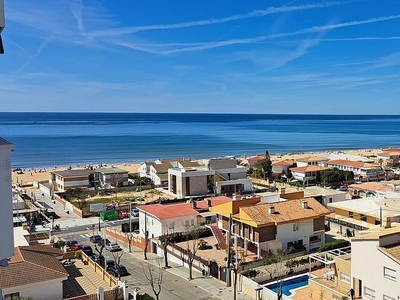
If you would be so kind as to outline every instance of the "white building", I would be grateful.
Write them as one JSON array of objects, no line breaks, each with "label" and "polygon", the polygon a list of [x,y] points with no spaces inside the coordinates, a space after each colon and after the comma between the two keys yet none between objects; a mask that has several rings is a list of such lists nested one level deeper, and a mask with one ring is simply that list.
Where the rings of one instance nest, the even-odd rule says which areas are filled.
[{"label": "white building", "polygon": [[62,251],[48,246],[40,245],[32,246],[16,247],[14,256],[12,257],[8,266],[4,268],[0,268],[0,289],[5,299],[15,299],[18,297],[31,297],[34,299],[46,300],[63,299],[63,281],[68,279],[69,274],[58,260],[62,255]]},{"label": "white building", "polygon": [[344,201],[346,200],[347,192],[335,190],[334,189],[326,188],[318,186],[313,186],[311,187],[306,187],[304,190],[304,196],[307,197],[312,197],[325,206],[329,205],[328,204],[337,202]]},{"label": "white building", "polygon": [[[3,260],[13,256],[14,250],[13,227],[13,216],[12,193],[11,163],[11,152],[15,146],[1,137],[0,139],[0,207],[1,205],[0,214],[0,226],[1,230],[0,253],[0,265],[8,262]],[[1,9],[1,2],[0,7]]]},{"label": "white building", "polygon": [[394,300],[400,299],[400,227],[385,228],[382,227],[377,230],[370,231],[362,233],[358,236],[352,239],[351,244],[352,251],[351,260],[351,269],[353,289],[355,290],[355,296],[364,299],[373,299]]},{"label": "white building", "polygon": [[203,220],[198,211],[192,207],[192,203],[179,203],[175,204],[167,204],[169,205],[158,204],[139,206],[139,231],[140,235],[144,236],[147,230],[149,238],[155,238],[167,234],[181,232],[186,232],[190,226],[195,226],[199,224],[199,218]]}]

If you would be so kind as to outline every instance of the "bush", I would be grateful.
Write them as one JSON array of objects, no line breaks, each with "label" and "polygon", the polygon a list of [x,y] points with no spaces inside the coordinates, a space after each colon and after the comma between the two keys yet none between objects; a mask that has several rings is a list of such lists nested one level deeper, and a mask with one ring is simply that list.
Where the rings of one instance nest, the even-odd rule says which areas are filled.
[{"label": "bush", "polygon": [[155,300],[155,298],[146,293],[138,295],[136,297],[137,300]]},{"label": "bush", "polygon": [[199,250],[206,250],[211,249],[214,247],[211,245],[207,245],[209,244],[205,241],[201,239],[199,242]]},{"label": "bush", "polygon": [[252,269],[248,269],[250,270],[246,270],[241,273],[244,276],[249,278],[253,278],[259,275],[260,271],[258,270]]},{"label": "bush", "polygon": [[332,250],[348,246],[350,245],[350,242],[346,241],[347,240],[339,239],[341,240],[337,240],[330,242],[326,243],[322,245],[318,248],[317,252],[323,252]]}]

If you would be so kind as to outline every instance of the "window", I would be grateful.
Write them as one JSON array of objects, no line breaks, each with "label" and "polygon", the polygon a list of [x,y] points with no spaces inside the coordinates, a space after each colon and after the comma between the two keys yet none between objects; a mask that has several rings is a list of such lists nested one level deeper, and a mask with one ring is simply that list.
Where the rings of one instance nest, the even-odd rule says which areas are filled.
[{"label": "window", "polygon": [[191,225],[194,226],[194,219],[191,220]]},{"label": "window", "polygon": [[349,211],[349,218],[353,218],[353,212]]},{"label": "window", "polygon": [[361,214],[360,219],[362,221],[367,221],[367,219],[366,215]]},{"label": "window", "polygon": [[367,287],[364,287],[364,295],[368,297],[368,298],[375,299],[375,290],[371,289]]},{"label": "window", "polygon": [[332,203],[333,200],[331,199],[333,198],[329,198],[329,203]]},{"label": "window", "polygon": [[350,284],[350,276],[348,274],[341,272],[340,275],[340,280],[342,281]]},{"label": "window", "polygon": [[384,277],[392,280],[396,280],[396,271],[392,269],[385,267],[384,268]]},{"label": "window", "polygon": [[321,242],[321,235],[316,235],[314,236],[310,236],[310,240],[309,238],[310,244],[318,243]]},{"label": "window", "polygon": [[293,231],[298,231],[299,230],[298,227],[298,223],[294,223],[293,226]]},{"label": "window", "polygon": [[20,296],[18,291],[17,293],[7,294],[4,296],[4,300],[10,300],[19,299]]},{"label": "window", "polygon": [[185,220],[185,227],[188,227],[189,225],[189,220]]}]

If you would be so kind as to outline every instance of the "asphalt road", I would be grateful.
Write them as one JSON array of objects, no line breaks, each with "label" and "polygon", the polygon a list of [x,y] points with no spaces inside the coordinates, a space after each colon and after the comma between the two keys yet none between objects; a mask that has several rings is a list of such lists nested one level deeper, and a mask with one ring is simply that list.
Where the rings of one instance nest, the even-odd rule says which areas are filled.
[{"label": "asphalt road", "polygon": [[[162,275],[161,291],[159,299],[162,300],[183,300],[218,299],[210,293],[196,286],[195,281],[188,281],[188,280],[175,275],[162,268],[159,268],[157,263],[152,260],[145,261],[143,258],[143,251],[139,249],[132,247],[132,253],[128,253],[127,249],[123,250],[120,262],[122,264],[127,268],[129,275],[121,277],[121,280],[126,281],[128,285],[128,290],[132,293],[135,288],[139,288],[139,293],[147,293],[152,296],[154,296],[154,294],[149,281],[146,276],[153,265],[153,269],[156,273],[161,269]],[[91,245],[95,253],[97,253],[89,239],[93,232],[91,228],[87,226],[78,226],[69,228],[68,231],[64,230],[60,232],[56,232],[56,236],[65,240],[68,239],[74,239],[83,244]],[[104,249],[103,253],[107,259],[112,259],[114,258],[112,253]],[[161,267],[163,264],[163,260],[160,260]],[[98,234],[97,229],[96,229],[94,234]],[[127,245],[121,245],[124,249]],[[154,262],[152,266],[150,262]],[[121,254],[121,252],[117,252],[116,253]],[[103,231],[99,234],[102,235]]]}]

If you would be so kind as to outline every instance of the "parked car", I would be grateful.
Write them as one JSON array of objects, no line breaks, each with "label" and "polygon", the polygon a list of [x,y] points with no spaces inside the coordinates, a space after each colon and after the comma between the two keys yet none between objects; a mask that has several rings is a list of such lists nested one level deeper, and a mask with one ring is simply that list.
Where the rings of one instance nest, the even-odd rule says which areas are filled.
[{"label": "parked car", "polygon": [[102,241],[102,237],[99,235],[93,235],[89,238],[92,243],[96,243],[97,244],[101,239]]},{"label": "parked car", "polygon": [[337,190],[342,191],[347,191],[348,189],[348,187],[346,186],[339,186],[337,189]]},{"label": "parked car", "polygon": [[76,251],[81,249],[82,248],[82,244],[79,243],[75,243],[77,244],[73,244],[70,248],[72,248],[70,249]]},{"label": "parked car", "polygon": [[114,266],[115,266],[115,261],[113,260],[106,260],[106,271],[107,271]]},{"label": "parked car", "polygon": [[112,243],[108,244],[105,246],[106,250],[110,251],[111,252],[115,252],[120,251],[122,250],[118,243]]},{"label": "parked car", "polygon": [[107,269],[108,273],[116,277],[128,275],[128,271],[127,271],[126,267],[120,264],[119,265],[115,264],[115,265]]},{"label": "parked car", "polygon": [[126,211],[119,211],[118,216],[119,214],[119,219],[122,219],[129,218],[129,213]]},{"label": "parked car", "polygon": [[104,243],[104,239],[102,237],[101,240],[97,243],[99,247],[100,246],[104,246],[102,245],[106,246],[111,243],[109,239],[106,239]]},{"label": "parked car", "polygon": [[86,255],[90,257],[91,256],[93,255],[93,250],[91,246],[87,245],[83,245],[81,249],[81,251],[85,253]]},{"label": "parked car", "polygon": [[134,217],[138,217],[139,215],[139,210],[136,208],[131,210],[131,215]]},{"label": "parked car", "polygon": [[103,260],[103,256],[100,256],[99,254],[95,254],[91,256],[91,259],[95,262],[101,265],[102,265]]},{"label": "parked car", "polygon": [[72,246],[78,243],[78,241],[74,240],[66,240],[65,243],[65,245],[71,248],[72,250]]}]

